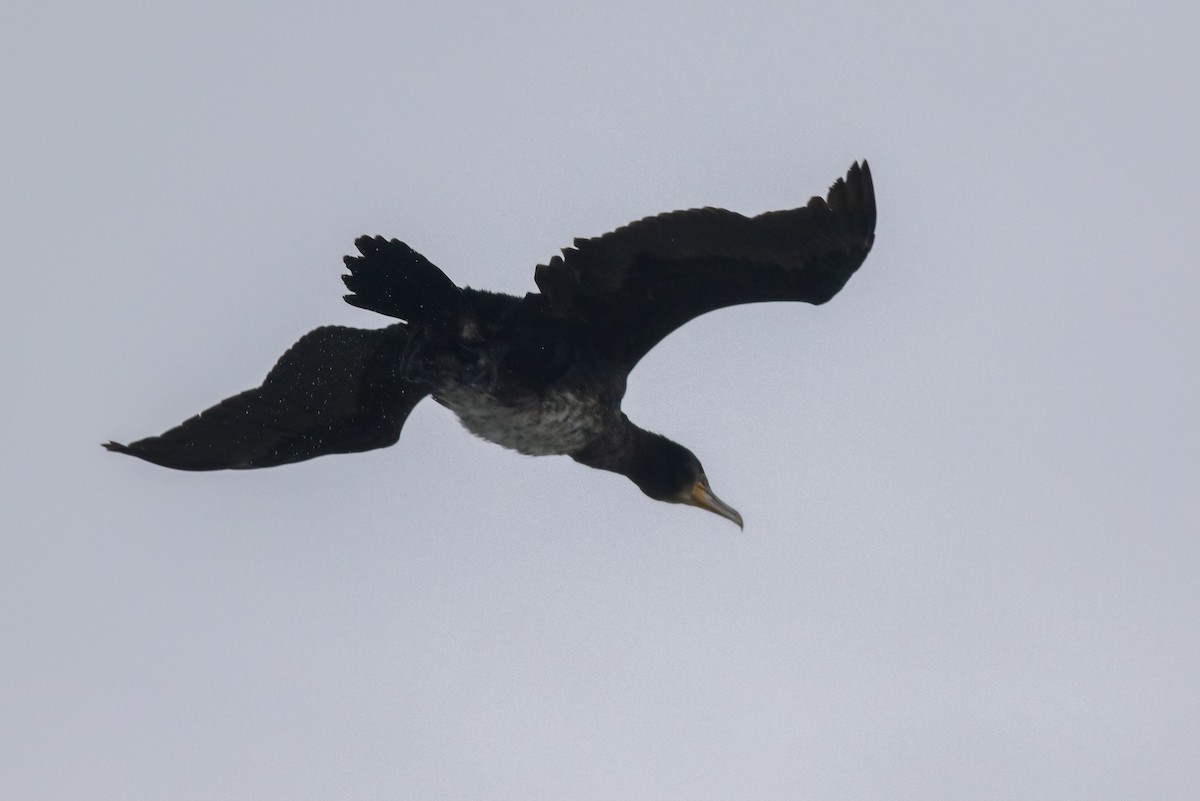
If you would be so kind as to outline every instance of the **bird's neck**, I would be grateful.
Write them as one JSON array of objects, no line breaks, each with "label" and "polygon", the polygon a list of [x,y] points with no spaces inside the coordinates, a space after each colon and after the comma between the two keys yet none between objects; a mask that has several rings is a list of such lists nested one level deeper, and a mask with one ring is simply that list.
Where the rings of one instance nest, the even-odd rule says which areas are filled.
[{"label": "bird's neck", "polygon": [[606,427],[601,435],[571,457],[587,466],[625,475],[641,488],[654,479],[654,467],[663,461],[664,452],[673,447],[678,448],[674,443],[661,435],[640,428],[621,413],[618,422]]},{"label": "bird's neck", "polygon": [[652,446],[652,440],[658,436],[632,423],[622,412],[615,423],[605,427],[600,435],[586,446],[572,455],[573,459],[587,466],[628,475],[639,453]]}]

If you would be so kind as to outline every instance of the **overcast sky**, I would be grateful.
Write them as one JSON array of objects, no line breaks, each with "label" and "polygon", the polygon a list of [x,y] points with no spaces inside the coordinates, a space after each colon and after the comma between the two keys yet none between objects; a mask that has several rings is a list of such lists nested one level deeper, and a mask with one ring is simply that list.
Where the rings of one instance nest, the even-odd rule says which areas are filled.
[{"label": "overcast sky", "polygon": [[[15,799],[997,799],[1196,798],[1200,791],[1200,280],[1198,276],[1200,69],[1195,3],[637,3],[562,3],[46,3],[0,12],[5,261],[0,587],[0,797]],[[386,320],[342,303],[341,257],[360,233],[400,236],[462,284],[517,293],[533,289],[533,268],[571,242],[652,213],[707,204],[752,213],[801,205],[866,156],[880,203],[875,252],[830,305],[774,304],[717,311],[667,339],[633,373],[624,408],[633,420],[689,446],[703,461],[715,491],[745,515],[746,532],[710,513],[649,501],[629,481],[558,458],[527,458],[472,438],[436,403],[419,405],[396,448],[261,471],[187,475],[108,453],[98,443],[155,434],[261,379],[290,343],[318,324],[383,325]]]}]

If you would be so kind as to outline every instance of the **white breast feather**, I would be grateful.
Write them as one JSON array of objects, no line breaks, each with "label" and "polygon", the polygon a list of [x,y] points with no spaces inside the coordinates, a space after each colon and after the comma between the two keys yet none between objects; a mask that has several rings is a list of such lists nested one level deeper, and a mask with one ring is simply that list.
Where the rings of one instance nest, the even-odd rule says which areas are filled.
[{"label": "white breast feather", "polygon": [[527,455],[552,455],[573,453],[589,443],[602,428],[605,418],[605,409],[591,397],[566,390],[557,390],[521,403],[503,404],[482,391],[467,387],[457,387],[434,395],[435,400],[454,412],[468,431],[484,439]]}]

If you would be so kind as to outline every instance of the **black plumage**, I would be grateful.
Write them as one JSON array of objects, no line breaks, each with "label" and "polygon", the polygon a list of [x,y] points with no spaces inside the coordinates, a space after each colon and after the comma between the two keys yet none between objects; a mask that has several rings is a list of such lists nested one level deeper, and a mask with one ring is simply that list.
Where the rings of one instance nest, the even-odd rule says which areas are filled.
[{"label": "black plumage", "polygon": [[651,348],[681,325],[706,312],[735,304],[789,300],[820,304],[833,297],[862,263],[873,244],[876,212],[871,174],[865,161],[832,185],[825,199],[814,197],[803,207],[750,217],[710,207],[648,217],[596,238],[580,240],[534,272],[539,291],[520,298],[456,286],[444,273],[401,241],[362,236],[355,243],[360,255],[345,257],[347,302],[401,321],[376,331],[328,325],[308,333],[286,352],[260,386],[227,399],[161,435],[124,445],[110,441],[105,447],[164,466],[188,470],[268,467],[327,454],[361,451],[395,444],[410,410],[427,395],[455,412],[468,431],[528,455],[566,454],[583,464],[624,474],[651,498],[700,506],[742,525],[740,514],[714,496],[698,459],[683,446],[633,425],[620,410],[628,374]]}]

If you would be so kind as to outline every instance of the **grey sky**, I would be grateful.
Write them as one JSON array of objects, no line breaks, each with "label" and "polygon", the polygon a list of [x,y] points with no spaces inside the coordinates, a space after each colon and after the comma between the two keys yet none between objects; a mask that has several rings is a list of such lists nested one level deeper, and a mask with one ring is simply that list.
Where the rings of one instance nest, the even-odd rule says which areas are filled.
[{"label": "grey sky", "polygon": [[[402,4],[51,4],[2,12],[0,62],[5,101],[3,233],[10,273],[2,325],[9,378],[2,405],[4,532],[0,555],[0,797],[17,799],[856,798],[1194,798],[1200,790],[1200,509],[1198,201],[1198,12],[1192,3],[1091,4],[637,3],[598,6]],[[825,307],[782,304],[718,311],[669,338],[633,374],[625,411],[697,452],[717,493],[746,516],[746,533],[708,513],[648,501],[629,481],[556,458],[529,459],[473,439],[435,403],[419,406],[397,448],[264,471],[185,475],[105,453],[98,443],[155,434],[227,395],[256,384],[291,342],[318,324],[382,325],[385,321],[341,302],[340,259],[361,232],[401,237],[463,284],[518,293],[533,289],[532,268],[571,242],[651,213],[709,204],[751,213],[803,204],[863,156],[871,160],[880,205],[876,249],[842,294]]]}]

